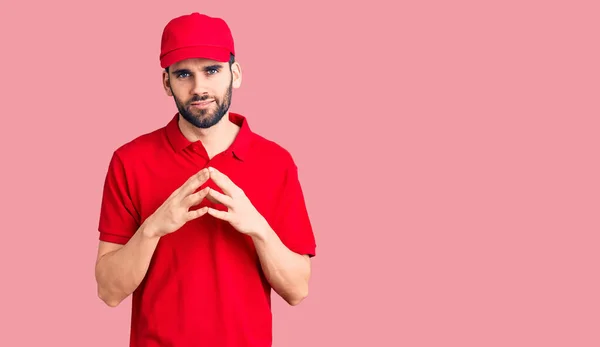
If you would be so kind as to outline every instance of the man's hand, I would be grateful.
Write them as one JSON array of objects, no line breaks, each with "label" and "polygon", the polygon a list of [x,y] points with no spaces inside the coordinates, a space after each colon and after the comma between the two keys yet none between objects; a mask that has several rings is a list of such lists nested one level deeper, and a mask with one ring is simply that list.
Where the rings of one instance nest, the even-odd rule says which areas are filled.
[{"label": "man's hand", "polygon": [[215,183],[225,194],[209,189],[207,196],[208,198],[224,205],[228,208],[228,211],[222,211],[208,207],[208,214],[228,222],[237,230],[242,233],[252,237],[259,236],[266,230],[267,222],[265,218],[261,215],[253,205],[243,190],[239,187],[227,176],[211,166],[209,169],[210,177]]},{"label": "man's hand", "polygon": [[190,212],[190,208],[200,203],[204,198],[208,191],[207,187],[195,193],[193,192],[204,184],[210,176],[207,169],[205,168],[192,176],[180,187],[172,193],[154,213],[147,219],[149,227],[147,236],[152,238],[155,237],[161,237],[167,234],[174,232],[182,227],[186,223],[207,213],[207,206]]},{"label": "man's hand", "polygon": [[210,200],[225,205],[229,211],[223,211],[211,208],[208,209],[208,214],[228,222],[238,231],[251,237],[253,241],[263,271],[267,280],[273,289],[287,302],[292,305],[298,305],[308,294],[308,283],[311,272],[311,266],[309,257],[295,253],[286,246],[264,218],[253,205],[242,189],[233,183],[229,177],[213,168],[209,168],[210,177],[225,194],[220,193],[210,188],[206,197]]}]

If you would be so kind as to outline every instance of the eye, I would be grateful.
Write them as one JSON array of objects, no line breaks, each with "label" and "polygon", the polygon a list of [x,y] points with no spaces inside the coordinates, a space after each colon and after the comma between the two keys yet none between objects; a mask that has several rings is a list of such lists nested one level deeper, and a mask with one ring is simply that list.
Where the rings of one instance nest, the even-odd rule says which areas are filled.
[{"label": "eye", "polygon": [[177,78],[184,78],[189,76],[189,73],[185,72],[181,72],[177,74]]},{"label": "eye", "polygon": [[218,69],[210,68],[212,69],[208,69],[207,72],[210,76],[211,75],[218,73]]}]

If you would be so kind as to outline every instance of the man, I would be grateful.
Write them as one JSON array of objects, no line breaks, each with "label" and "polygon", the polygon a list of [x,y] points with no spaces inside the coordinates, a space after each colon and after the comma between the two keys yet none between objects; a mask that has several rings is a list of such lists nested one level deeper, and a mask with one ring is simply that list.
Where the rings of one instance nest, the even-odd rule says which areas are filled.
[{"label": "man", "polygon": [[178,111],[164,127],[138,137],[113,152],[105,179],[99,223],[99,247],[95,273],[100,297],[108,306],[115,307],[132,293],[132,313],[130,346],[220,346],[272,346],[271,288],[291,305],[298,305],[307,295],[311,270],[310,257],[315,255],[315,241],[298,177],[298,170],[289,152],[275,143],[252,132],[246,117],[229,111],[232,89],[240,87],[242,76],[240,64],[235,61],[234,43],[228,25],[221,19],[194,13],[172,19],[163,30],[160,58],[165,92],[174,98]]}]

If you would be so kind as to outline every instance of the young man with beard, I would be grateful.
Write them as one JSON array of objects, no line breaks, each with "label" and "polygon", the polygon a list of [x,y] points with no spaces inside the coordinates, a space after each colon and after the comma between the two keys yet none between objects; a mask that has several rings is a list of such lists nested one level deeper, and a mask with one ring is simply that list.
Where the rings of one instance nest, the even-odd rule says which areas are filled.
[{"label": "young man with beard", "polygon": [[243,116],[229,111],[232,89],[240,87],[242,76],[240,64],[235,61],[234,43],[228,25],[221,19],[194,13],[172,19],[165,27],[162,36],[160,61],[163,68],[163,84],[167,95],[173,97],[178,111],[164,127],[138,137],[115,150],[110,161],[104,185],[99,224],[99,246],[95,272],[99,296],[108,306],[115,307],[132,293],[132,312],[130,346],[237,346],[272,346],[271,288],[291,305],[298,305],[307,295],[311,268],[310,257],[315,255],[315,241],[298,176],[298,170],[289,152],[277,144],[251,131],[248,120]]}]

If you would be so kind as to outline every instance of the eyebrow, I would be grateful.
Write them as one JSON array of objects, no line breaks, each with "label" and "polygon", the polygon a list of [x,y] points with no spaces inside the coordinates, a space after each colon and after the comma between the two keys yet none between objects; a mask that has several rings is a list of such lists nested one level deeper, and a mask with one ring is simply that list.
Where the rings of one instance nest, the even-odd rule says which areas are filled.
[{"label": "eyebrow", "polygon": [[214,65],[210,65],[203,68],[204,71],[213,70],[219,70],[223,68],[223,65],[219,64],[212,64]]}]

